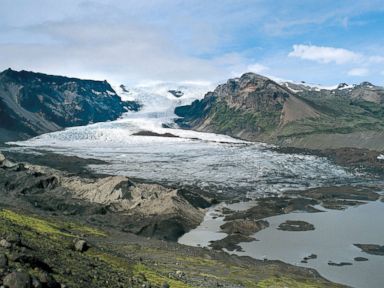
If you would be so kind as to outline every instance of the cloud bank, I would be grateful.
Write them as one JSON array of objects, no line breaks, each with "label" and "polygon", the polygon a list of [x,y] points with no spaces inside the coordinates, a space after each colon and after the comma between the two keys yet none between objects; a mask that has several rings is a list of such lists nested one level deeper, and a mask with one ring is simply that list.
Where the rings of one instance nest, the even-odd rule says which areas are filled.
[{"label": "cloud bank", "polygon": [[293,45],[293,51],[288,54],[288,56],[293,57],[301,58],[302,59],[316,61],[320,63],[329,63],[333,62],[337,64],[343,64],[358,61],[361,57],[360,55],[349,50],[341,48],[327,47],[322,46],[306,45]]},{"label": "cloud bank", "polygon": [[381,84],[383,78],[381,72],[384,61],[382,29],[384,22],[384,8],[379,0],[355,1],[341,0],[337,2],[327,0],[317,3],[293,0],[286,3],[282,1],[250,0],[239,1],[229,0],[214,1],[150,0],[146,1],[128,0],[70,0],[62,1],[40,0],[0,0],[0,69],[12,68],[39,71],[52,74],[60,74],[84,78],[105,79],[115,83],[133,84],[148,80],[175,81],[202,81],[219,82],[248,71],[286,79],[301,80],[327,84],[353,80],[357,77],[368,77],[369,81]]}]

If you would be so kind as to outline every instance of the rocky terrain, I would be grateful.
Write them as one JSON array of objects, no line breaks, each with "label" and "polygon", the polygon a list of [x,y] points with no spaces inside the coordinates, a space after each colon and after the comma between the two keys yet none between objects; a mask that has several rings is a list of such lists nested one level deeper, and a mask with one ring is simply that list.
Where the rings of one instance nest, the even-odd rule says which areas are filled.
[{"label": "rocky terrain", "polygon": [[67,127],[83,125],[96,122],[115,120],[128,110],[138,110],[140,106],[135,102],[123,102],[107,81],[83,80],[59,76],[55,76],[25,71],[16,71],[9,69],[0,73],[0,141],[5,141],[25,139],[41,134],[59,130]]},{"label": "rocky terrain", "polygon": [[[28,163],[17,163],[0,153],[0,285],[11,288],[26,287],[219,287],[343,287],[326,281],[314,270],[296,267],[277,261],[262,261],[199,248],[189,247],[158,239],[174,240],[181,234],[202,222],[204,208],[209,207],[212,200],[190,191],[174,189],[156,184],[143,183],[119,176],[113,177],[87,173],[83,170],[75,175],[71,172]],[[256,226],[252,224],[228,225],[224,228],[233,232],[262,229],[267,224],[260,222]],[[60,156],[54,161],[57,168],[66,167],[63,162],[79,161],[70,157]]]},{"label": "rocky terrain", "polygon": [[366,82],[353,86],[340,85],[335,89],[323,89],[289,83],[278,83],[265,77],[251,73],[247,73],[238,78],[230,79],[224,84],[220,85],[212,92],[208,92],[202,100],[196,100],[190,105],[175,108],[175,113],[182,118],[176,121],[182,127],[201,131],[221,133],[246,140],[267,142],[282,146],[318,149],[332,149],[348,147],[357,148],[363,148],[380,151],[384,149],[384,134],[383,117],[384,89]]}]

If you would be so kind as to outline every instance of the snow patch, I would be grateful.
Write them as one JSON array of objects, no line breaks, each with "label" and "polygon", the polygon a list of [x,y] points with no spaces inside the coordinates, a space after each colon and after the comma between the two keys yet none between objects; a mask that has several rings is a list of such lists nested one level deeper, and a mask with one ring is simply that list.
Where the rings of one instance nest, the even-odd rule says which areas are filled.
[{"label": "snow patch", "polygon": [[97,95],[102,95],[102,92],[97,91],[92,89],[92,93],[96,94]]},{"label": "snow patch", "polygon": [[304,91],[300,89],[298,90],[294,89],[289,85],[290,84],[286,82],[281,84],[285,85],[284,86],[288,88],[291,92],[296,93]]},{"label": "snow patch", "polygon": [[[288,88],[289,89],[293,92],[301,92],[304,90],[320,91],[323,90],[334,90],[338,88],[338,85],[332,85],[328,86],[319,84],[314,84],[305,82],[285,81],[277,81],[277,83]],[[295,86],[303,87],[303,90],[297,90],[292,88],[292,85],[289,84],[293,84]],[[272,79],[275,81],[277,80]]]}]

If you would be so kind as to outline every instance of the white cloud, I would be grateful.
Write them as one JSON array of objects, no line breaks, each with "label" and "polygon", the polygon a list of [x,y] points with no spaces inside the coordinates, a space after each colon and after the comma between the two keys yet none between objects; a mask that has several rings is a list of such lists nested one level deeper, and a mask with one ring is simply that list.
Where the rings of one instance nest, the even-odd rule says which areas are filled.
[{"label": "white cloud", "polygon": [[247,70],[247,71],[256,73],[260,74],[265,72],[270,69],[269,68],[259,63],[255,63],[248,65]]},{"label": "white cloud", "polygon": [[369,74],[369,70],[366,68],[354,68],[348,71],[348,73],[349,76],[355,76],[359,77],[368,75]]},{"label": "white cloud", "polygon": [[321,63],[329,63],[333,62],[337,64],[343,64],[356,61],[360,59],[361,55],[347,49],[330,47],[310,45],[293,45],[293,51],[288,54],[289,57],[295,57],[307,60],[315,61]]},{"label": "white cloud", "polygon": [[384,56],[372,56],[367,59],[371,62],[376,63],[384,63]]}]

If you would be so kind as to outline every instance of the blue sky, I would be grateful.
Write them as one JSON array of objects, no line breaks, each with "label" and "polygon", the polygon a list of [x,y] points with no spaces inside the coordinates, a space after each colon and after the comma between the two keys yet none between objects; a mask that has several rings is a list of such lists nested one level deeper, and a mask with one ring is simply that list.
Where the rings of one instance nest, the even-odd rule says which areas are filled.
[{"label": "blue sky", "polygon": [[182,1],[172,0],[141,1],[121,0],[65,0],[61,1],[41,0],[0,0],[0,69],[12,68],[29,70],[87,78],[106,79],[112,82],[131,84],[151,80],[174,81],[201,81],[220,82],[248,71],[283,79],[328,85],[341,82],[358,83],[366,80],[384,86],[384,4],[382,0],[353,1],[345,0],[334,1],[292,0],[281,1],[245,0],[186,0]]}]

